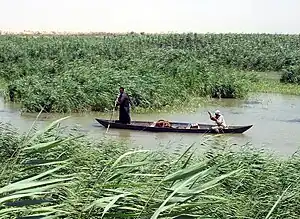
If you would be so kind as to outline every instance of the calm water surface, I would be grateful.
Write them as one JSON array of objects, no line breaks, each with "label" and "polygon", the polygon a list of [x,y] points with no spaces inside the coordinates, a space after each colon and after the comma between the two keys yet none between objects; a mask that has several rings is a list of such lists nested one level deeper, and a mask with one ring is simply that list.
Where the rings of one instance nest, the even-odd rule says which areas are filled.
[{"label": "calm water surface", "polygon": [[[232,100],[230,99],[216,100],[213,105],[208,105],[201,107],[194,112],[186,113],[132,114],[132,120],[149,120],[154,121],[162,118],[169,120],[184,121],[204,123],[211,123],[206,110],[214,111],[217,107],[224,114],[227,124],[236,125],[243,125],[254,124],[252,128],[243,134],[227,135],[223,135],[222,139],[234,144],[244,144],[249,143],[256,147],[268,149],[276,153],[292,155],[298,148],[300,144],[300,97],[276,94],[256,94],[245,100]],[[106,129],[95,121],[95,117],[110,118],[110,114],[95,113],[89,114],[72,114],[72,117],[62,123],[65,124],[75,126],[93,138],[98,139],[107,136],[129,142],[133,145],[149,149],[161,148],[173,151],[186,147],[193,143],[198,144],[198,148],[205,147],[200,145],[204,138],[201,134],[152,133],[138,131],[134,131],[111,129],[105,135]],[[21,114],[18,105],[5,104],[1,98],[0,103],[0,114],[1,122],[8,122],[15,126],[21,131],[25,131],[29,130],[37,114]],[[61,114],[45,114],[40,117],[37,124],[40,127],[45,125],[56,119],[66,116]],[[115,119],[118,116],[116,112]],[[215,138],[211,134],[211,138]]]}]

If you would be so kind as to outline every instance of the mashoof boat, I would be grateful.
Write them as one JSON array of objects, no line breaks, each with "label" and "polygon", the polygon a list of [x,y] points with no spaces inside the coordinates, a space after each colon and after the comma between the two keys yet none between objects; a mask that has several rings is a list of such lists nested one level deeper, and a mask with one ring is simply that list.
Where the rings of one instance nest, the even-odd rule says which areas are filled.
[{"label": "mashoof boat", "polygon": [[229,126],[223,129],[214,129],[215,125],[200,123],[177,122],[173,121],[159,120],[157,122],[145,121],[133,121],[129,124],[123,124],[117,121],[96,118],[96,121],[106,128],[109,126],[109,128],[122,129],[136,130],[140,131],[157,132],[168,132],[191,133],[212,133],[210,134],[242,133],[249,129],[254,125],[239,126],[235,125]]}]

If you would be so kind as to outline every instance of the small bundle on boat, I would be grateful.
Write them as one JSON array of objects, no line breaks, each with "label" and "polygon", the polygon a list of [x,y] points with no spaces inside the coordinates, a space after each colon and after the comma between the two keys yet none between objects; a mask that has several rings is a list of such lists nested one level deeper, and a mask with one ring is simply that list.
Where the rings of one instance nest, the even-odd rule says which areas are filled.
[{"label": "small bundle on boat", "polygon": [[150,127],[157,127],[168,128],[172,128],[172,127],[169,121],[161,119],[156,122],[152,123]]},{"label": "small bundle on boat", "polygon": [[[162,119],[161,119],[157,121],[152,123],[150,126],[151,127],[168,128],[180,128],[178,127],[173,127],[172,125],[169,121]],[[186,126],[181,127],[183,128],[188,129],[200,129],[200,125],[197,123],[190,123]]]}]

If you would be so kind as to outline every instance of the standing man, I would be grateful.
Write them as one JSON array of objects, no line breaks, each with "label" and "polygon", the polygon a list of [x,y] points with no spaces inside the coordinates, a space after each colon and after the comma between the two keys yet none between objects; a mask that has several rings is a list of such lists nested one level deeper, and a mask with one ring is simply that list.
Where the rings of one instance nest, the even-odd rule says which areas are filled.
[{"label": "standing man", "polygon": [[120,93],[115,103],[116,110],[119,105],[119,122],[125,124],[130,124],[131,120],[130,115],[130,108],[129,104],[133,105],[132,104],[131,101],[128,95],[124,92],[124,88],[122,87],[120,87]]}]

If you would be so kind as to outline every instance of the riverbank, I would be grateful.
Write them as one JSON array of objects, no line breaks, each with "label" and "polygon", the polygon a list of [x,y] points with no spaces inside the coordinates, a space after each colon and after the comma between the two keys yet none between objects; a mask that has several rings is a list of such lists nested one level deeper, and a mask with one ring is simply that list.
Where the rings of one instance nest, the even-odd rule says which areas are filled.
[{"label": "riverbank", "polygon": [[[250,98],[254,98],[261,93],[269,93],[289,95],[300,95],[300,85],[284,83],[280,82],[280,72],[252,72],[252,74],[257,75],[258,82],[252,82],[250,86],[249,91],[244,97],[237,98],[237,100],[246,101]],[[194,112],[198,109],[202,107],[208,106],[212,107],[213,106],[217,108],[219,107],[220,102],[218,98],[204,97],[198,97],[186,95],[185,99],[173,100],[172,103],[159,108],[145,108],[137,106],[133,106],[131,110],[132,114],[144,114],[167,113],[179,113]],[[3,96],[6,91],[7,93],[7,84],[4,80],[0,80],[0,95]],[[90,110],[85,110],[81,112],[84,114],[93,112]],[[28,114],[25,112],[27,111],[23,112],[21,104],[18,104],[22,113]],[[106,109],[106,112],[112,113],[113,109]],[[67,115],[70,113],[61,113],[61,115]],[[6,101],[8,104],[9,102],[7,99]],[[246,74],[249,72],[245,72]]]},{"label": "riverbank", "polygon": [[[133,106],[131,110],[132,114],[142,114],[165,113],[194,112],[199,108],[208,105],[218,107],[219,102],[218,98],[204,97],[200,97],[186,96],[185,100],[175,100],[171,105],[167,105],[162,107],[158,109],[154,108],[145,108],[137,106]],[[277,79],[269,79],[262,77],[261,79],[259,76],[259,82],[255,82],[251,84],[251,88],[248,94],[241,98],[238,98],[238,100],[245,100],[245,101],[249,98],[254,98],[261,93],[269,93],[289,95],[300,95],[300,86],[296,84],[292,84],[282,83]],[[0,94],[3,96],[6,90],[5,86],[8,85],[4,82],[0,82]],[[82,111],[83,114],[88,113],[93,111]],[[112,113],[113,109],[107,109],[108,112]],[[22,110],[22,104],[17,104],[20,105],[20,110]],[[8,104],[9,102],[7,99],[6,101]],[[60,114],[64,116],[64,113]]]},{"label": "riverbank", "polygon": [[[1,129],[0,158],[0,190],[2,206],[0,217],[18,216],[26,214],[47,215],[55,214],[76,218],[93,218],[103,214],[105,218],[148,218],[175,217],[187,215],[191,218],[203,217],[222,218],[281,218],[284,214],[290,218],[298,218],[299,196],[297,192],[300,188],[298,179],[300,167],[300,158],[298,154],[282,159],[265,151],[255,149],[247,145],[239,147],[238,151],[220,141],[214,141],[213,145],[209,145],[203,141],[207,149],[199,154],[194,146],[186,147],[185,153],[166,153],[162,150],[142,150],[138,148],[129,150],[125,143],[116,142],[106,138],[96,142],[92,142],[82,137],[78,138],[79,133],[66,134],[63,128],[50,127],[48,131],[33,132],[28,136],[21,136],[2,124]],[[21,177],[28,177],[24,184],[15,185]]]},{"label": "riverbank", "polygon": [[251,91],[254,92],[271,93],[275,93],[291,95],[300,95],[300,85],[296,84],[288,83],[284,83],[280,82],[281,74],[281,72],[257,72],[255,73],[259,79],[258,83],[254,83],[253,82]]},{"label": "riverbank", "polygon": [[300,85],[294,84],[281,83],[275,80],[271,80],[265,79],[258,83],[253,83],[252,91],[254,92],[273,93],[285,94],[292,95],[300,95]]}]

